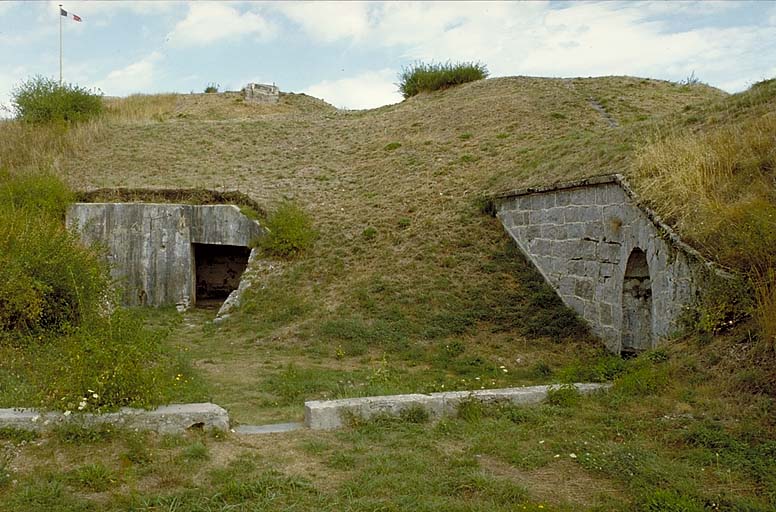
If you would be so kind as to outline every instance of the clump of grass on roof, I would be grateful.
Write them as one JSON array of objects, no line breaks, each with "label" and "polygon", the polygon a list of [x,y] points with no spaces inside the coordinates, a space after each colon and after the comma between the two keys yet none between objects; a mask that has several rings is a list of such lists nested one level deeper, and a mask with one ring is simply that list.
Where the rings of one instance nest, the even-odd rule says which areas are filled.
[{"label": "clump of grass on roof", "polygon": [[416,95],[422,92],[429,92],[448,88],[457,85],[486,78],[489,74],[486,66],[480,62],[417,63],[403,69],[399,75],[399,90],[405,99]]},{"label": "clump of grass on roof", "polygon": [[36,123],[63,122],[74,122],[83,121],[98,116],[102,111],[102,97],[86,89],[73,84],[61,84],[53,79],[41,76],[36,76],[27,80],[14,89],[12,93],[12,105],[14,113],[19,120]]}]

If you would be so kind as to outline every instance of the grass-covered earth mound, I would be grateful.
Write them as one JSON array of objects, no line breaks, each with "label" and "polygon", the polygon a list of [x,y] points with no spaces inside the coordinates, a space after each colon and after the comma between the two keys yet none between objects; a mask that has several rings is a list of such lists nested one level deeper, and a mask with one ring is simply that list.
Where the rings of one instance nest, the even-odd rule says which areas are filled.
[{"label": "grass-covered earth mound", "polygon": [[[18,174],[52,169],[74,189],[117,188],[239,190],[274,214],[278,205],[293,204],[310,217],[316,237],[292,259],[265,255],[241,310],[220,326],[211,324],[212,311],[193,311],[183,316],[172,310],[140,311],[145,328],[164,333],[164,349],[190,360],[212,398],[241,423],[299,420],[303,400],[587,380],[614,381],[611,393],[580,398],[565,390],[540,407],[527,409],[466,407],[458,417],[432,425],[415,416],[359,423],[340,433],[300,432],[269,438],[185,436],[173,438],[112,432],[61,433],[31,444],[18,432],[4,433],[7,457],[0,492],[11,510],[54,507],[66,510],[249,510],[257,508],[315,510],[771,510],[776,503],[774,440],[773,301],[773,168],[775,83],[760,83],[743,93],[731,96],[709,87],[635,78],[551,79],[517,77],[475,81],[374,110],[344,112],[308,96],[284,94],[277,105],[246,105],[237,94],[160,95],[106,100],[101,118],[75,126],[29,126],[14,121],[0,124],[0,165]],[[606,354],[510,244],[497,221],[486,214],[488,194],[614,172],[623,172],[643,198],[700,251],[738,276],[739,290],[720,289],[691,316],[686,333],[662,347],[627,362]],[[737,309],[736,324],[722,328],[728,308]]]}]

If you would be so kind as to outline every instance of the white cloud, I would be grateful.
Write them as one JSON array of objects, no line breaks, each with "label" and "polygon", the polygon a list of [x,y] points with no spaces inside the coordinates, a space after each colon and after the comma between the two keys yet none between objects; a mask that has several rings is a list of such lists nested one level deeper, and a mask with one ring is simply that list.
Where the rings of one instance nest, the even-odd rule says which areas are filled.
[{"label": "white cloud", "polygon": [[13,88],[20,84],[19,76],[24,76],[30,72],[25,66],[19,66],[6,73],[0,73],[0,119],[12,117],[11,102],[11,95]]},{"label": "white cloud", "polygon": [[122,68],[111,71],[106,78],[96,82],[94,86],[99,89],[105,94],[111,96],[122,96],[135,93],[142,93],[147,92],[151,89],[156,79],[157,65],[165,57],[160,53],[155,51],[143,58]]},{"label": "white cloud", "polygon": [[314,39],[326,42],[332,42],[339,39],[352,38],[358,39],[366,34],[369,29],[369,5],[365,2],[349,2],[345,4],[334,2],[279,2],[271,5],[271,6],[302,27],[304,31],[311,35]]},{"label": "white cloud", "polygon": [[249,35],[262,39],[268,39],[275,36],[276,28],[259,14],[250,11],[242,13],[229,5],[221,3],[192,3],[187,16],[177,24],[168,37],[172,45],[180,47],[207,45],[221,40],[234,39]]},{"label": "white cloud", "polygon": [[302,92],[312,96],[321,98],[339,108],[354,109],[363,109],[372,108],[401,101],[401,97],[394,82],[396,74],[394,70],[385,69],[378,71],[368,71],[355,76],[331,81],[325,80],[309,87]]}]

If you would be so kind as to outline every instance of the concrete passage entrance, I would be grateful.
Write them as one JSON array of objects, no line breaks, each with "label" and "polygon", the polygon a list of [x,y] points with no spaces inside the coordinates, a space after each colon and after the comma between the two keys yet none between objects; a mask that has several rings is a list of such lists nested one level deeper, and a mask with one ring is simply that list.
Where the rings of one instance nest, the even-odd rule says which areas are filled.
[{"label": "concrete passage entrance", "polygon": [[247,266],[250,253],[249,247],[228,245],[193,243],[196,278],[196,296],[195,303],[200,306],[219,305],[227,298],[232,291],[238,288],[241,277]]},{"label": "concrete passage entrance", "polygon": [[622,355],[626,356],[635,354],[653,348],[652,309],[652,289],[648,262],[645,252],[639,248],[635,248],[631,253],[628,259],[624,276],[622,302]]}]

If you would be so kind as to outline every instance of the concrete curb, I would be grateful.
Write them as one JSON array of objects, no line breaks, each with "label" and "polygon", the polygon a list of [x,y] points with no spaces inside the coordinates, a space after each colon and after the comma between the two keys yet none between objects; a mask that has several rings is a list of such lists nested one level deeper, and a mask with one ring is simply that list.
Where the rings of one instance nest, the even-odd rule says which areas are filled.
[{"label": "concrete curb", "polygon": [[[547,397],[548,390],[560,387],[557,385],[453,392],[383,396],[321,401],[305,401],[305,427],[316,430],[329,430],[343,427],[348,414],[366,419],[378,415],[398,415],[404,410],[414,407],[423,407],[433,419],[453,415],[462,401],[469,400],[476,400],[487,403],[507,402],[518,405],[539,403]],[[611,384],[585,383],[572,384],[583,395],[610,388]]]},{"label": "concrete curb", "polygon": [[43,412],[32,409],[0,409],[0,428],[13,428],[41,432],[47,431],[61,425],[77,425],[85,428],[96,427],[109,424],[119,428],[175,434],[182,433],[191,428],[201,428],[206,431],[229,431],[229,419],[227,411],[219,406],[211,403],[190,403],[161,406],[154,410],[123,408],[118,412],[102,414],[76,413],[67,415],[62,412]]}]

